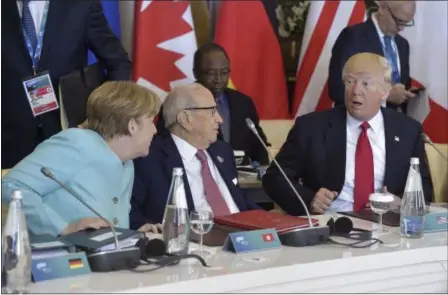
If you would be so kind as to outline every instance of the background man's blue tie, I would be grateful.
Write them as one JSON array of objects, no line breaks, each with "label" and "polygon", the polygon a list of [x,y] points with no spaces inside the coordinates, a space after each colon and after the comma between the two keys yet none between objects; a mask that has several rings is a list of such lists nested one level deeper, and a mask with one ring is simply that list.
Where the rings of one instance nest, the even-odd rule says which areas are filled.
[{"label": "background man's blue tie", "polygon": [[22,14],[22,24],[23,28],[29,39],[34,52],[36,48],[37,42],[37,37],[36,30],[32,16],[29,7],[29,3],[33,0],[22,0],[23,5]]},{"label": "background man's blue tie", "polygon": [[392,68],[392,83],[395,84],[400,82],[400,76],[398,68],[398,64],[397,57],[393,49],[392,44],[392,40],[390,36],[384,36],[383,39],[384,39],[385,47],[385,56],[389,62]]}]

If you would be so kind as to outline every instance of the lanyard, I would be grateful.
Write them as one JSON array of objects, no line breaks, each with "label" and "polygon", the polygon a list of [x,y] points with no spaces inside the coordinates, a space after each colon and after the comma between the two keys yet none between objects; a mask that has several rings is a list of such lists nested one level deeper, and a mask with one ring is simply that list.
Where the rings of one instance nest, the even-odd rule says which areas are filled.
[{"label": "lanyard", "polygon": [[42,49],[43,39],[48,12],[49,8],[49,1],[47,1],[44,9],[40,27],[37,36],[37,42],[35,50],[32,46],[31,40],[27,34],[23,28],[23,30],[26,46],[27,48],[32,61],[33,74],[36,75],[36,72],[40,58]]}]

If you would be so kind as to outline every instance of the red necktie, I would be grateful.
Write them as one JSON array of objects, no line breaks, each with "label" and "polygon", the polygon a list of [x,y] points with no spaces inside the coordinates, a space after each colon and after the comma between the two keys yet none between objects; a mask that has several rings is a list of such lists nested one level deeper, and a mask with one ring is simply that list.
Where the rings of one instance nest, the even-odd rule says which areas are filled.
[{"label": "red necktie", "polygon": [[359,136],[356,149],[355,162],[355,170],[354,193],[354,211],[359,211],[365,208],[367,203],[369,202],[369,195],[374,192],[374,173],[373,154],[372,150],[367,133],[369,125],[366,121],[359,126],[362,130]]},{"label": "red necktie", "polygon": [[206,155],[203,150],[197,150],[196,156],[201,163],[201,175],[203,182],[204,190],[207,201],[213,212],[214,216],[221,216],[230,215],[229,209],[224,199],[221,194],[218,186],[213,178],[211,173],[209,167]]}]

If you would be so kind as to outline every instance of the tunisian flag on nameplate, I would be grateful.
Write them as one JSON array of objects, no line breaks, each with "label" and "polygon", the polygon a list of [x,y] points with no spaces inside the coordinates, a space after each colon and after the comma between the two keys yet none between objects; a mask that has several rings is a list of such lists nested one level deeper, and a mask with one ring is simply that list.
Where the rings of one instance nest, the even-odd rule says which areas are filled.
[{"label": "tunisian flag on nameplate", "polygon": [[288,106],[286,83],[280,46],[273,27],[269,19],[268,14],[262,1],[258,0],[225,0],[220,3],[218,18],[215,31],[215,42],[223,46],[229,56],[231,67],[231,82],[236,89],[251,97],[257,109],[260,119],[283,119],[290,118]]},{"label": "tunisian flag on nameplate", "polygon": [[424,86],[426,89],[418,98],[409,100],[407,110],[408,115],[423,123],[423,131],[431,138],[433,142],[442,143],[448,143],[448,104],[447,85],[448,77],[447,73],[448,55],[447,47],[448,33],[448,3],[445,1],[417,1],[415,20],[415,26],[406,28],[401,34],[410,42],[410,72],[413,86]]},{"label": "tunisian flag on nameplate", "polygon": [[196,51],[197,47],[193,22],[189,1],[141,1],[137,0],[135,3],[135,14],[133,56],[133,79],[139,84],[148,88],[156,93],[163,100],[172,87],[179,84],[183,84],[194,81],[192,69],[194,52]]},{"label": "tunisian flag on nameplate", "polygon": [[329,0],[327,1],[312,1],[310,6],[303,38],[297,74],[296,85],[293,106],[293,111],[298,116],[318,110],[331,108],[333,103],[329,97],[328,90],[328,71],[332,48],[336,40],[340,33],[345,27],[363,22],[366,17],[366,9],[364,0],[350,1],[339,1]]}]

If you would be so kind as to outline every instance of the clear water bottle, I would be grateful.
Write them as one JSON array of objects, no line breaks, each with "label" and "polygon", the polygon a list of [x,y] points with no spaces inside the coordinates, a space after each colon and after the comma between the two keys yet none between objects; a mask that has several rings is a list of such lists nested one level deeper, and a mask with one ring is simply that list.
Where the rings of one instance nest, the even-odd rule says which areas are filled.
[{"label": "clear water bottle", "polygon": [[400,229],[402,237],[411,238],[423,238],[424,230],[425,200],[423,190],[419,166],[419,158],[411,158],[408,176],[400,210]]},{"label": "clear water bottle", "polygon": [[21,191],[15,190],[12,194],[5,226],[3,229],[2,236],[2,293],[27,293],[27,288],[31,280],[31,250],[26,221],[22,206],[22,195]]},{"label": "clear water bottle", "polygon": [[172,179],[167,202],[164,214],[162,226],[163,226],[163,239],[167,248],[167,252],[176,255],[181,255],[188,254],[189,243],[190,239],[190,225],[188,208],[183,179],[183,168],[174,168],[173,170]]}]

